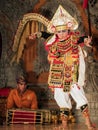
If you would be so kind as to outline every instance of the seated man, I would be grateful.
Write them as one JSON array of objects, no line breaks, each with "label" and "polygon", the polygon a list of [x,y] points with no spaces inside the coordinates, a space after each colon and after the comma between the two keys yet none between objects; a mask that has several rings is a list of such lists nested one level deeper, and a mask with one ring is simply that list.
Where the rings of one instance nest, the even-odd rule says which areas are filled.
[{"label": "seated man", "polygon": [[18,108],[22,108],[37,109],[38,107],[37,97],[35,93],[36,92],[27,89],[26,81],[24,77],[19,77],[17,80],[17,84],[16,88],[12,89],[9,94],[7,101],[7,109]]}]

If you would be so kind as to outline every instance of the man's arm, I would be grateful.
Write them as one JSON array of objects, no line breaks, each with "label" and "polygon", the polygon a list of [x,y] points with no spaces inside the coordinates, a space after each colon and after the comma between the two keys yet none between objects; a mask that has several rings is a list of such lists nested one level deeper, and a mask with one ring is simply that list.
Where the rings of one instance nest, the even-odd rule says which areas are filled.
[{"label": "man's arm", "polygon": [[42,35],[40,36],[46,39],[52,35],[51,33],[45,32],[42,31],[41,33]]},{"label": "man's arm", "polygon": [[7,107],[6,105],[7,109],[10,109],[14,107],[14,105],[13,94],[13,90],[11,90],[7,99]]},{"label": "man's arm", "polygon": [[30,35],[29,38],[30,39],[42,38],[41,37],[45,39],[46,39],[52,35],[53,34],[43,31],[39,32],[37,32]]},{"label": "man's arm", "polygon": [[34,91],[32,94],[32,98],[31,109],[38,109],[38,104],[37,97]]},{"label": "man's arm", "polygon": [[87,36],[81,36],[80,38],[79,36],[78,43],[79,44],[83,43],[85,38],[87,38]]},{"label": "man's arm", "polygon": [[85,46],[89,47],[93,47],[91,45],[92,37],[88,36],[81,36],[78,40],[78,44],[82,44],[82,42]]}]

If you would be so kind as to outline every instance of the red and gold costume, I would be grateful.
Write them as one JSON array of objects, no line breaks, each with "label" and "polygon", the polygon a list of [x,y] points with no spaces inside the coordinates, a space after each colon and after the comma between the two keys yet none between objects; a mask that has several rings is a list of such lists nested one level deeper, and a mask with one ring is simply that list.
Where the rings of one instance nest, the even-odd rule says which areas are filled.
[{"label": "red and gold costume", "polygon": [[[57,10],[50,23],[48,26],[48,31],[52,31],[52,33],[54,29],[54,34],[52,37],[48,38],[45,44],[48,51],[48,59],[50,63],[49,77],[48,80],[49,87],[54,89],[54,98],[59,106],[61,111],[61,115],[62,123],[64,127],[67,127],[67,122],[69,114],[69,112],[72,108],[71,100],[69,94],[73,98],[76,103],[78,109],[80,108],[82,112],[85,117],[88,128],[93,129],[93,127],[91,123],[89,114],[88,109],[88,102],[84,92],[83,87],[85,80],[85,58],[87,55],[86,53],[78,43],[79,38],[77,34],[72,31],[73,30],[77,29],[78,25],[77,21],[60,5]],[[67,30],[67,34],[66,32]]]},{"label": "red and gold costume", "polygon": [[63,88],[65,92],[70,90],[70,86],[75,83],[76,83],[78,79],[77,75],[78,75],[79,56],[79,50],[77,45],[77,41],[78,39],[74,34],[70,34],[66,39],[66,40],[60,42],[59,40],[59,43],[57,37],[54,43],[53,41],[53,45],[52,43],[49,48],[48,59],[49,60],[51,65],[50,64],[49,79],[48,81],[49,87],[58,88]]}]

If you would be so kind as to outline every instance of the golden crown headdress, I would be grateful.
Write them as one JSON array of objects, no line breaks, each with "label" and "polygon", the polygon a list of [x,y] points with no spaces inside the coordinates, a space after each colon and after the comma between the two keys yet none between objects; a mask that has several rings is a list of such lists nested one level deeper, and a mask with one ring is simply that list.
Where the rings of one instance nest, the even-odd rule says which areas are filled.
[{"label": "golden crown headdress", "polygon": [[53,28],[57,27],[55,28],[58,30],[67,29],[76,30],[78,27],[78,22],[64,9],[60,4],[58,8],[56,11],[56,12],[53,17],[49,24],[48,23],[47,29],[49,32],[53,32]]}]

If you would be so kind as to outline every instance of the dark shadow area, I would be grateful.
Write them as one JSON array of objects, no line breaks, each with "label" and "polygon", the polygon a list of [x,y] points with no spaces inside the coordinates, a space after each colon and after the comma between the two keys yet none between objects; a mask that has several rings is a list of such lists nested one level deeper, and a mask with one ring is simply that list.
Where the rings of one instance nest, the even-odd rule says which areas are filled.
[{"label": "dark shadow area", "polygon": [[2,37],[0,32],[0,58],[1,60],[2,50]]}]

